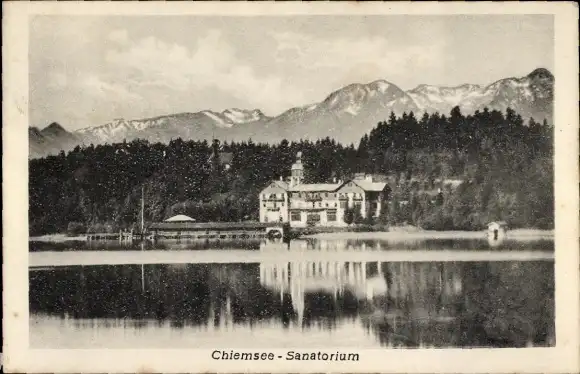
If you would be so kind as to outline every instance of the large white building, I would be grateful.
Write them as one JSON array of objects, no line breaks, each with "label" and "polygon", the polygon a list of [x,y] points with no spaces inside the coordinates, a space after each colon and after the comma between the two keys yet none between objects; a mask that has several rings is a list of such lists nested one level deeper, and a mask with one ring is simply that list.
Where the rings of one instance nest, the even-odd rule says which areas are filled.
[{"label": "large white building", "polygon": [[378,217],[385,202],[389,198],[390,188],[386,182],[374,182],[371,176],[360,175],[351,180],[332,183],[310,184],[303,183],[304,177],[304,167],[299,151],[296,161],[292,166],[290,178],[286,181],[282,180],[273,181],[260,192],[260,222],[289,222],[292,227],[321,226],[346,226],[344,215],[348,208],[358,210],[363,218],[370,214],[374,217]]}]

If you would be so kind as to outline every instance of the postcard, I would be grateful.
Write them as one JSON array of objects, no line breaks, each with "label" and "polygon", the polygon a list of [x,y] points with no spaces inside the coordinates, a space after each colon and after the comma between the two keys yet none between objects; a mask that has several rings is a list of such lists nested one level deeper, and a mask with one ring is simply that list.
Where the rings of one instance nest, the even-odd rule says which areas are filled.
[{"label": "postcard", "polygon": [[7,2],[3,4],[3,111],[4,371],[36,373],[196,372],[501,373],[579,372],[579,358],[578,7],[571,3],[467,3],[81,2]]}]

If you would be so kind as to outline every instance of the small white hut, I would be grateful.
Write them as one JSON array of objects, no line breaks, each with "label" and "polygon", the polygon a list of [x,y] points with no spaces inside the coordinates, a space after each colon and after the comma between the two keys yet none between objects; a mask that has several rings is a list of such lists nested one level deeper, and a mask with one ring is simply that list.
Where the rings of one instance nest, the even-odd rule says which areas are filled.
[{"label": "small white hut", "polygon": [[488,234],[490,238],[493,238],[493,240],[497,240],[502,239],[506,236],[508,228],[508,224],[504,221],[495,221],[488,224]]}]

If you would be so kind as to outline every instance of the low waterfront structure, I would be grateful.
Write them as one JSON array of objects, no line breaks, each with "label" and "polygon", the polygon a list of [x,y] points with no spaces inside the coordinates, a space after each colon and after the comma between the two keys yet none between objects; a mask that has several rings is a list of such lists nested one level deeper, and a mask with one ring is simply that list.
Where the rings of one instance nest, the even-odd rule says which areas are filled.
[{"label": "low waterfront structure", "polygon": [[288,233],[286,225],[278,223],[238,222],[210,222],[200,223],[189,221],[164,221],[162,222],[153,223],[147,228],[150,234],[150,238],[154,240],[161,239],[202,239],[206,240],[223,239],[264,239],[270,237],[275,237],[284,238]]}]

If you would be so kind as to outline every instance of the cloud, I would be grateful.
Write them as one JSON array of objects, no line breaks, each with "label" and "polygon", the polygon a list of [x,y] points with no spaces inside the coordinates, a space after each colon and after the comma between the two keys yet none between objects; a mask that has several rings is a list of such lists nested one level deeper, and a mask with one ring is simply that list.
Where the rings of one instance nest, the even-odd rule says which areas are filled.
[{"label": "cloud", "polygon": [[[372,36],[325,38],[315,37],[295,32],[282,32],[272,34],[277,44],[275,55],[277,63],[296,64],[312,70],[323,69],[335,70],[339,74],[349,74],[354,70],[363,70],[375,76],[387,73],[392,76],[408,74],[410,70],[442,67],[446,62],[446,45],[443,41],[433,40],[418,42],[410,40],[406,43],[396,42],[390,41],[388,36]],[[378,68],[376,72],[374,67]]]},{"label": "cloud", "polygon": [[48,73],[48,87],[52,89],[62,89],[67,87],[68,85],[68,78],[66,74],[62,72],[55,72],[53,71]]},{"label": "cloud", "polygon": [[172,91],[202,93],[207,89],[217,89],[251,105],[273,111],[287,109],[301,94],[300,90],[288,85],[278,76],[261,74],[248,63],[239,58],[233,45],[228,42],[218,30],[211,30],[198,39],[193,49],[174,43],[169,43],[154,37],[147,37],[125,48],[109,50],[105,59],[119,69],[126,71],[125,76],[131,76],[130,84],[143,88],[152,86]]},{"label": "cloud", "polygon": [[108,82],[95,75],[87,75],[78,83],[85,91],[85,92],[102,99],[113,99],[130,101],[134,101],[142,99],[140,95],[134,92],[131,92],[125,85]]},{"label": "cloud", "polygon": [[122,29],[118,29],[111,32],[108,37],[109,39],[110,40],[116,43],[121,45],[129,43],[129,39],[127,30]]}]

